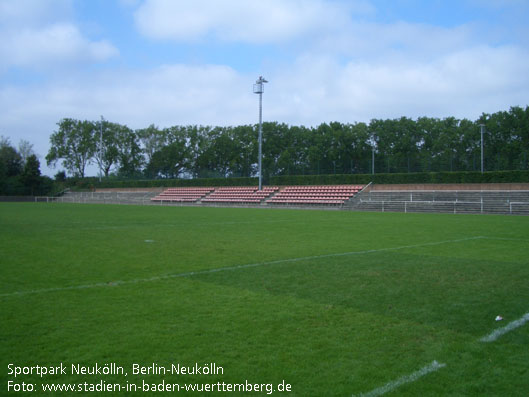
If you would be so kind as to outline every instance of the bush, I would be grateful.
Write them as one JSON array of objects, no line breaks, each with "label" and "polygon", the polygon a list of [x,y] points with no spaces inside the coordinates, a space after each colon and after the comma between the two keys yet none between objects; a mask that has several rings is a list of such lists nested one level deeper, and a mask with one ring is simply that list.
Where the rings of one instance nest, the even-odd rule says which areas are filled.
[{"label": "bush", "polygon": [[[445,172],[401,173],[359,174],[305,175],[278,176],[270,177],[268,185],[321,185],[354,184],[364,185],[370,182],[378,184],[421,184],[466,183],[529,183],[529,171],[494,171],[485,173],[475,172]],[[69,178],[64,185],[75,191],[88,191],[94,188],[145,188],[158,187],[165,188],[170,187],[229,186],[258,186],[258,178],[243,177],[239,178],[209,178],[183,179],[123,180],[108,178],[101,181],[97,177]]]},{"label": "bush", "polygon": [[278,176],[270,178],[271,184],[276,185],[318,185],[341,184],[366,184],[370,182],[378,184],[415,184],[422,183],[426,184],[451,183],[529,183],[529,171],[493,171],[484,173],[476,172],[464,172],[398,173],[364,174],[319,175]]},{"label": "bush", "polygon": [[210,186],[250,186],[258,184],[258,178],[208,178],[186,179],[179,179],[125,180],[120,180],[111,178],[100,181],[97,177],[90,177],[88,178],[71,178],[67,180],[67,186],[76,191],[90,190],[92,186],[96,188],[132,188],[171,187],[187,187]]}]

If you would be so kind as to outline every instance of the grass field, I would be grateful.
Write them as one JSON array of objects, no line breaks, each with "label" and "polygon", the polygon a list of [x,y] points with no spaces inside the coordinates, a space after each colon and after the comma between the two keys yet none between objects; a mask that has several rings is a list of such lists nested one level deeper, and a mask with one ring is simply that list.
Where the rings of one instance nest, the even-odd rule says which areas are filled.
[{"label": "grass field", "polygon": [[[27,395],[56,395],[42,392],[43,385],[71,384],[82,391],[55,393],[59,395],[98,395],[84,390],[118,384],[122,392],[106,392],[99,395],[268,395],[310,396],[393,395],[432,396],[447,395],[526,396],[529,389],[529,217],[380,213],[100,205],[1,203],[0,208],[0,332],[1,394],[32,385],[36,391]],[[178,366],[207,368],[211,362],[224,370],[216,374],[134,374],[134,368],[153,366],[157,368]],[[192,385],[216,392],[139,392],[142,385]],[[72,365],[91,368],[97,364],[107,369],[114,363],[125,370],[123,374],[72,374]],[[38,374],[37,364],[49,371],[63,363],[64,374]],[[279,384],[291,385],[291,392],[280,391]],[[33,374],[13,375],[14,367]],[[136,394],[124,390],[138,386]]]}]

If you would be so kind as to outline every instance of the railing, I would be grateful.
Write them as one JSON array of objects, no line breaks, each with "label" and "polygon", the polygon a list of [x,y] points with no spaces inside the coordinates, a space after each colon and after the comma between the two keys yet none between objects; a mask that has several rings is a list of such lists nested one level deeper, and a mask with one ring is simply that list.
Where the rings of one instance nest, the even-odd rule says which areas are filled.
[{"label": "railing", "polygon": [[406,213],[411,212],[450,212],[455,214],[460,213],[477,213],[484,214],[488,213],[509,214],[529,214],[529,202],[504,201],[504,202],[485,201],[482,199],[479,201],[443,201],[435,200],[431,201],[413,200],[404,200],[400,201],[394,200],[361,200],[358,206],[361,210],[364,203],[372,209],[372,205],[379,207],[381,212],[389,212],[402,211]]}]

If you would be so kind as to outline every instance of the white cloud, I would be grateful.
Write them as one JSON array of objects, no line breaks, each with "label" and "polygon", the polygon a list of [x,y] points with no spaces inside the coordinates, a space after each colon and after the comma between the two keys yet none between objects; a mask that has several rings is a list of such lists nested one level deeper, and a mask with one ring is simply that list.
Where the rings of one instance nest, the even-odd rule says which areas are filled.
[{"label": "white cloud", "polygon": [[72,0],[0,0],[0,26],[7,28],[23,29],[29,27],[35,28],[44,26],[48,24],[50,20],[64,20],[72,17],[73,11]]},{"label": "white cloud", "polygon": [[71,18],[71,6],[69,1],[46,0],[38,1],[25,0],[15,1],[5,1],[0,1],[0,65],[0,70],[5,70],[10,67],[29,67],[33,69],[40,69],[52,66],[58,66],[85,63],[101,62],[118,55],[119,51],[109,42],[105,40],[94,41],[87,38],[82,34],[77,26],[67,20]]},{"label": "white cloud", "polygon": [[49,176],[57,172],[44,167],[44,159],[49,147],[49,137],[56,128],[56,124],[60,119],[68,117],[79,119],[98,120],[101,114],[108,120],[125,124],[132,128],[143,128],[153,123],[162,127],[191,124],[235,125],[255,122],[257,116],[256,97],[251,91],[251,78],[240,74],[229,67],[218,65],[206,65],[194,67],[183,65],[168,65],[142,72],[116,71],[101,73],[92,77],[82,76],[64,76],[59,80],[51,81],[44,86],[22,87],[0,87],[0,135],[9,136],[15,141],[25,139],[35,144],[35,148],[41,157],[42,168]]},{"label": "white cloud", "polygon": [[148,0],[136,11],[135,20],[138,28],[144,35],[157,39],[170,39],[178,41],[194,41],[212,37],[220,40],[253,43],[274,43],[292,39],[303,38],[316,32],[336,31],[348,24],[350,12],[365,13],[373,11],[371,7],[366,1],[356,1],[346,5],[335,2],[325,2],[321,0],[269,0],[265,1],[247,0],[184,0],[180,1],[162,0]]},{"label": "white cloud", "polygon": [[26,29],[3,34],[2,40],[0,44],[0,65],[9,66],[40,67],[52,64],[90,62],[98,62],[106,60],[118,54],[118,50],[107,41],[91,41],[82,36],[77,27],[71,24],[54,24],[38,30]]},{"label": "white cloud", "polygon": [[476,118],[483,112],[494,112],[517,105],[524,106],[529,105],[529,77],[523,70],[529,70],[529,52],[518,47],[499,47],[479,46],[445,54],[427,60],[405,59],[399,56],[373,60],[352,60],[343,66],[332,57],[323,58],[318,54],[300,58],[297,65],[287,73],[269,77],[275,88],[270,87],[269,93],[274,111],[293,122],[303,124],[317,124],[324,121],[335,120],[345,122],[368,121],[372,118],[415,117],[425,116],[440,117],[453,116],[463,118]]},{"label": "white cloud", "polygon": [[398,57],[422,61],[438,57],[444,54],[467,48],[474,45],[477,41],[477,35],[471,25],[464,25],[453,28],[447,28],[423,24],[414,24],[406,22],[399,22],[388,24],[376,22],[354,21],[340,31],[316,37],[308,48],[310,52],[317,52],[336,57],[347,57],[353,59],[381,60],[388,57]]}]

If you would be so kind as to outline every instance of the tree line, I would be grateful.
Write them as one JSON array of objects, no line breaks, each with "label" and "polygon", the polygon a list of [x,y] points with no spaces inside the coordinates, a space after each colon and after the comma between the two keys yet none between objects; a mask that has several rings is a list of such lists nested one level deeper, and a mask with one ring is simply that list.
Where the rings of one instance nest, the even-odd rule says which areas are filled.
[{"label": "tree line", "polygon": [[[475,121],[453,117],[437,118],[422,117],[415,120],[405,117],[394,119],[374,119],[367,123],[323,123],[314,127],[295,126],[276,122],[263,122],[263,172],[265,177],[284,175],[397,172],[478,171],[481,165],[481,142],[480,125],[484,125],[484,170],[529,170],[529,107],[516,107],[491,114],[483,114]],[[60,120],[57,130],[50,137],[51,146],[46,158],[48,165],[54,166],[59,160],[70,175],[84,177],[88,164],[96,164],[104,175],[122,178],[150,178],[250,177],[257,175],[257,125],[221,126],[175,126],[161,129],[153,125],[143,129],[133,130],[124,125],[103,120],[99,121],[67,119]]]},{"label": "tree line", "polygon": [[53,181],[48,177],[41,175],[40,168],[40,163],[37,156],[33,150],[33,145],[22,139],[17,147],[13,146],[8,138],[1,136],[0,139],[0,195],[44,195],[51,191],[53,186]]}]

